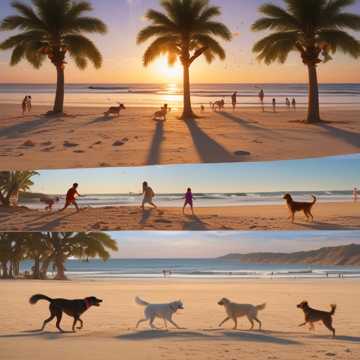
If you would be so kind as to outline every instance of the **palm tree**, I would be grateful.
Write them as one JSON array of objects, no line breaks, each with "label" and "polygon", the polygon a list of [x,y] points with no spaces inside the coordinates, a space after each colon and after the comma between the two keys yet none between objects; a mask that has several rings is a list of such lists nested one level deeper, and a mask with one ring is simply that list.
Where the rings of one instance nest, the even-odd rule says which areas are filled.
[{"label": "palm tree", "polygon": [[321,121],[320,115],[317,67],[319,63],[331,60],[330,54],[334,54],[338,50],[355,58],[360,57],[360,42],[345,30],[360,30],[360,16],[349,12],[344,11],[346,7],[355,4],[356,0],[284,0],[287,9],[269,3],[262,5],[259,11],[266,16],[259,19],[251,26],[254,31],[270,30],[272,32],[254,45],[253,51],[258,53],[258,59],[268,64],[277,61],[284,63],[287,59],[290,52],[295,51],[299,52],[303,62],[308,67],[309,87],[309,93],[307,123],[315,123]]},{"label": "palm tree", "polygon": [[208,63],[212,62],[216,56],[223,60],[225,59],[225,52],[221,45],[214,37],[217,37],[227,41],[231,40],[231,34],[228,28],[223,24],[212,19],[221,15],[220,7],[210,6],[208,0],[161,0],[160,4],[164,11],[164,13],[151,9],[147,12],[146,18],[152,23],[140,31],[137,38],[137,43],[141,44],[152,38],[155,38],[144,53],[143,62],[145,67],[161,55],[167,55],[169,65],[173,65],[179,59],[183,67],[183,119],[190,119],[194,117],[191,105],[190,90],[190,65],[203,54]]},{"label": "palm tree", "polygon": [[55,280],[66,280],[65,269],[65,261],[71,257],[75,257],[80,259],[92,257],[90,258],[98,257],[103,260],[108,260],[110,254],[107,249],[115,251],[118,249],[116,242],[108,235],[104,233],[47,233],[47,238],[52,247],[51,261],[55,264],[56,270]]},{"label": "palm tree", "polygon": [[0,204],[7,207],[11,206],[13,199],[16,204],[18,197],[20,191],[27,192],[33,184],[31,178],[39,173],[35,171],[0,171]]},{"label": "palm tree", "polygon": [[8,31],[21,30],[19,34],[12,36],[0,44],[0,49],[4,50],[13,49],[10,62],[12,66],[17,65],[22,59],[26,59],[36,69],[40,68],[47,57],[57,69],[57,83],[55,101],[52,113],[62,113],[64,101],[64,70],[66,63],[66,55],[69,54],[79,69],[85,69],[89,60],[98,69],[102,63],[102,56],[92,41],[81,33],[99,33],[104,34],[107,26],[99,19],[87,16],[87,12],[93,11],[89,1],[62,0],[31,0],[32,7],[19,1],[13,1],[12,6],[18,14],[4,18],[0,25],[0,30]]}]

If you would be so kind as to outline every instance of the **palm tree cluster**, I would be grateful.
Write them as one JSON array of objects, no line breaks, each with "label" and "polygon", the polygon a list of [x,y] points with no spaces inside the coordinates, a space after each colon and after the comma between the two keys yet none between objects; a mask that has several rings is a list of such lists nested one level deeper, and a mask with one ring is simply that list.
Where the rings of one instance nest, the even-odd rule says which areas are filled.
[{"label": "palm tree cluster", "polygon": [[18,14],[4,18],[0,25],[0,30],[10,31],[21,30],[19,34],[12,36],[0,44],[0,49],[4,50],[13,49],[10,62],[11,65],[16,65],[24,58],[35,68],[40,68],[47,58],[55,66],[57,73],[57,86],[53,113],[62,113],[64,101],[64,70],[67,63],[66,57],[68,53],[79,69],[85,69],[89,60],[98,69],[102,63],[102,55],[93,42],[82,33],[97,33],[104,34],[107,30],[106,26],[101,20],[87,15],[92,9],[91,4],[87,1],[59,0],[31,0],[32,6],[19,1],[13,1],[12,6]]},{"label": "palm tree cluster", "polygon": [[13,205],[17,205],[17,203],[20,192],[24,192],[28,191],[33,184],[31,178],[39,173],[35,171],[0,171],[0,206],[9,207]]},{"label": "palm tree cluster", "polygon": [[110,250],[114,251],[118,250],[117,243],[108,235],[104,233],[95,233],[91,232],[83,233],[73,233],[37,232],[33,233],[0,233],[0,278],[9,279],[20,277],[20,263],[25,260],[32,260],[33,264],[31,272],[24,275],[32,279],[48,279],[49,267],[55,271],[54,280],[66,280],[65,270],[65,263],[70,258],[74,258],[87,260],[90,258],[99,258],[106,262],[110,257]]},{"label": "palm tree cluster", "polygon": [[[329,61],[334,53],[339,50],[355,58],[360,57],[360,41],[353,36],[351,32],[360,30],[360,16],[345,10],[355,4],[357,0],[284,0],[285,8],[269,3],[260,6],[260,11],[264,16],[256,21],[252,27],[253,31],[269,31],[268,35],[255,44],[253,51],[258,54],[258,59],[268,64],[277,61],[284,63],[292,51],[298,52],[308,69],[309,94],[307,122],[312,123],[320,121],[319,98],[317,67],[319,63]],[[20,33],[9,38],[0,44],[0,50],[13,49],[10,64],[15,65],[25,59],[38,69],[47,57],[55,66],[57,71],[57,87],[53,113],[63,113],[64,93],[64,69],[68,53],[80,69],[85,68],[89,60],[96,68],[100,67],[102,62],[101,54],[92,41],[85,37],[82,33],[106,33],[106,25],[100,20],[83,14],[93,10],[89,1],[63,0],[31,0],[32,6],[13,0],[12,5],[17,14],[5,18],[0,24],[0,30],[20,30]],[[226,54],[219,40],[230,41],[233,36],[227,26],[216,20],[222,14],[219,7],[210,5],[209,0],[160,0],[161,11],[150,9],[146,14],[146,19],[151,23],[140,31],[137,38],[138,45],[151,40],[143,56],[143,62],[145,67],[161,55],[167,55],[170,66],[179,60],[183,67],[183,119],[195,118],[191,105],[190,76],[190,68],[194,61],[203,56],[209,64],[217,57],[224,61]]]}]

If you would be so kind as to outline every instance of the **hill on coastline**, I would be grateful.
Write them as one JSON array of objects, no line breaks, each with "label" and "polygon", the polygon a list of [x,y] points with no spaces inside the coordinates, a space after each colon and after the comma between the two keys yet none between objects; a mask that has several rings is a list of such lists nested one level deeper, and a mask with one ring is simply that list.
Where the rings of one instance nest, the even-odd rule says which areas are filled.
[{"label": "hill on coastline", "polygon": [[237,260],[244,264],[248,263],[255,264],[298,264],[323,265],[360,266],[360,245],[356,244],[352,244],[348,245],[331,247],[326,247],[315,250],[289,253],[273,253],[269,252],[240,254],[233,253],[217,258],[223,260]]}]

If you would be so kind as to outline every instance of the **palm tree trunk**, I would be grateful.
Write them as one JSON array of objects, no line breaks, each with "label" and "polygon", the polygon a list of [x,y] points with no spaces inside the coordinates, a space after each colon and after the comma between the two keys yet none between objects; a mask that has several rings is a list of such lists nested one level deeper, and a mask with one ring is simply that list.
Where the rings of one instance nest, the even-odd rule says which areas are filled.
[{"label": "palm tree trunk", "polygon": [[40,258],[37,254],[37,256],[35,256],[34,261],[34,270],[32,275],[34,279],[40,279]]},{"label": "palm tree trunk", "polygon": [[183,68],[183,112],[181,118],[185,120],[191,119],[194,118],[194,114],[192,110],[191,102],[190,83],[190,66],[184,63]]},{"label": "palm tree trunk", "polygon": [[319,96],[318,82],[317,73],[317,69],[315,64],[308,64],[309,87],[308,96],[309,96],[308,103],[308,113],[306,123],[316,123],[321,121],[320,115]]},{"label": "palm tree trunk", "polygon": [[64,85],[65,81],[64,74],[64,69],[60,66],[56,66],[57,72],[57,83],[55,101],[53,112],[57,114],[59,113],[63,113],[64,97]]},{"label": "palm tree trunk", "polygon": [[46,257],[48,258],[43,259],[40,268],[40,277],[42,280],[46,280],[48,278],[47,275],[49,266],[51,262],[51,258],[50,257]]},{"label": "palm tree trunk", "polygon": [[59,255],[60,256],[56,256],[55,260],[56,268],[56,275],[54,279],[57,280],[67,280],[65,273],[64,259],[63,256]]}]

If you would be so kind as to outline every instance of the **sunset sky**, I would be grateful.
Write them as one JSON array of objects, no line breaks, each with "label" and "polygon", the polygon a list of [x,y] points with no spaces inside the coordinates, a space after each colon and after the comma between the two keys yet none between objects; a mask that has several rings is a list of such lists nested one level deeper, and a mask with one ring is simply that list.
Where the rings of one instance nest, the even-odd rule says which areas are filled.
[{"label": "sunset sky", "polygon": [[80,185],[78,191],[82,194],[125,194],[130,192],[140,193],[142,181],[148,181],[156,193],[183,193],[189,185],[195,193],[269,192],[276,191],[306,191],[329,190],[351,190],[355,185],[360,188],[360,161],[356,158],[322,159],[247,163],[237,164],[210,164],[157,166],[137,167],[84,169],[50,170],[40,171],[40,175],[33,177],[34,185],[30,190],[50,194],[64,194],[70,185],[77,181]]},{"label": "sunset sky", "polygon": [[[136,35],[141,28],[146,25],[143,16],[148,8],[158,8],[158,0],[91,0],[94,7],[94,15],[100,18],[108,25],[109,31],[105,36],[94,36],[93,39],[102,53],[104,58],[103,67],[98,71],[90,67],[84,71],[77,70],[72,64],[67,67],[66,77],[67,83],[88,83],[90,78],[93,83],[174,83],[180,81],[180,68],[169,69],[165,63],[160,60],[147,68],[142,67],[142,55],[146,46],[136,46]],[[250,26],[258,16],[257,9],[264,0],[213,0],[212,4],[220,6],[223,12],[221,20],[225,22],[235,35],[233,41],[225,45],[227,53],[227,59],[223,62],[217,61],[209,66],[202,60],[193,65],[192,74],[192,82],[197,83],[218,82],[222,83],[233,82],[257,83],[276,82],[307,82],[306,70],[297,53],[290,57],[285,65],[274,64],[269,66],[258,63],[251,51],[252,46],[263,34],[250,32]],[[53,83],[55,79],[55,69],[48,63],[40,70],[35,70],[25,63],[21,63],[15,69],[8,66],[10,53],[2,51],[0,55],[0,82],[41,83]],[[330,63],[321,65],[319,69],[319,78],[321,82],[360,82],[360,69],[359,60],[355,60],[338,53]],[[1,6],[0,19],[12,13],[9,0],[1,0]],[[12,34],[3,31],[0,35],[0,42]],[[360,1],[351,11],[360,13]],[[273,3],[281,4],[282,0],[274,0]],[[29,4],[31,0],[22,0]]]}]

